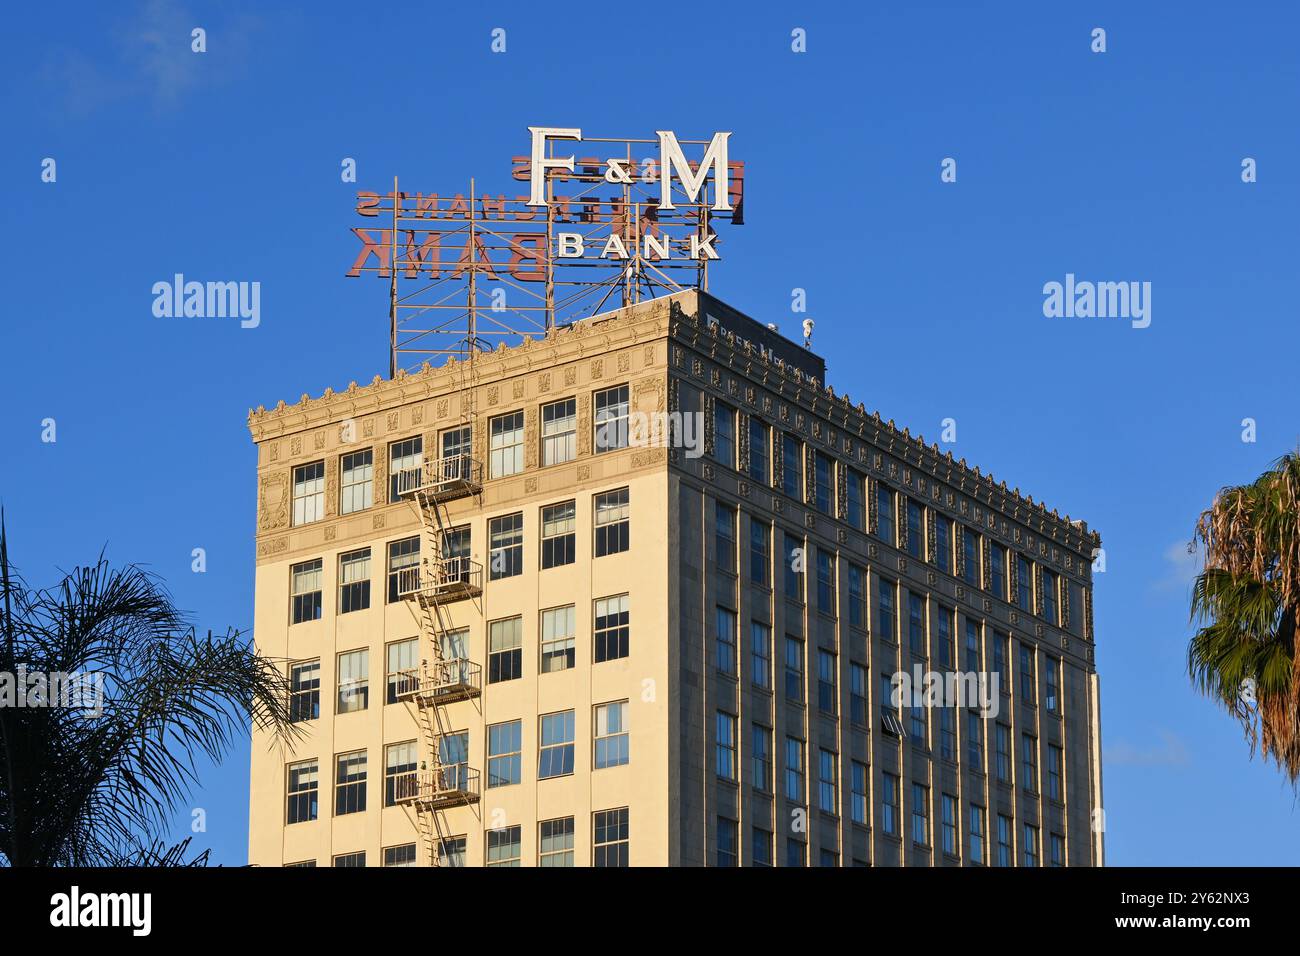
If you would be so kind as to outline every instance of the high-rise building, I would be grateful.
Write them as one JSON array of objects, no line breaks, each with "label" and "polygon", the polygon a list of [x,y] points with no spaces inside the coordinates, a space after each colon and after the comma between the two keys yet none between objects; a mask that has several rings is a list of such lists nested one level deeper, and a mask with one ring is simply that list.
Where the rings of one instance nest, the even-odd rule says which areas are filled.
[{"label": "high-rise building", "polygon": [[260,652],[285,663],[299,735],[288,749],[254,733],[250,801],[250,863],[262,865],[1097,865],[1103,862],[1098,680],[1094,665],[1090,574],[1100,539],[1081,522],[1066,519],[827,388],[823,360],[705,293],[692,289],[575,323],[534,341],[250,414],[259,459],[255,636]]}]

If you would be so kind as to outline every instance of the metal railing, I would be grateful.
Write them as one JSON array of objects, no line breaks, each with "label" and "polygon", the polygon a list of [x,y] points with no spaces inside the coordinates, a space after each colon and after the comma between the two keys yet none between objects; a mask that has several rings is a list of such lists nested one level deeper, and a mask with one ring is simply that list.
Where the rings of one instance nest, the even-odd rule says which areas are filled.
[{"label": "metal railing", "polygon": [[426,662],[418,669],[406,669],[393,672],[392,677],[397,687],[396,696],[400,699],[412,697],[419,697],[430,700],[463,699],[481,694],[482,680],[482,667],[465,657],[434,662]]},{"label": "metal railing", "polygon": [[399,470],[393,474],[398,494],[404,496],[420,493],[441,500],[474,494],[481,488],[483,471],[482,464],[465,453],[424,461],[417,466]]},{"label": "metal railing", "polygon": [[429,600],[465,598],[482,592],[482,565],[466,557],[447,557],[424,561],[421,565],[397,569],[397,593],[401,598],[416,597]]},{"label": "metal railing", "polygon": [[462,805],[478,801],[480,797],[480,772],[464,763],[454,763],[435,770],[422,770],[400,773],[391,777],[395,802],[420,804],[434,807]]}]

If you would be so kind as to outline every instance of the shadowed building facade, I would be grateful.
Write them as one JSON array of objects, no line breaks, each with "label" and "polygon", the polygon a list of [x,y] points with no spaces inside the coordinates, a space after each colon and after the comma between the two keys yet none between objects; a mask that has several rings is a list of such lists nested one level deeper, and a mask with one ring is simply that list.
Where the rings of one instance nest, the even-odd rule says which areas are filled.
[{"label": "shadowed building facade", "polygon": [[[254,732],[250,802],[250,863],[262,865],[1100,865],[1103,861],[1098,683],[1093,661],[1091,563],[1100,539],[1083,524],[1057,515],[826,388],[823,361],[705,293],[689,290],[594,317],[517,346],[249,415],[259,460],[255,632],[259,651],[284,663],[301,735],[289,750]],[[899,672],[943,688],[984,686],[986,697],[895,696]]]}]

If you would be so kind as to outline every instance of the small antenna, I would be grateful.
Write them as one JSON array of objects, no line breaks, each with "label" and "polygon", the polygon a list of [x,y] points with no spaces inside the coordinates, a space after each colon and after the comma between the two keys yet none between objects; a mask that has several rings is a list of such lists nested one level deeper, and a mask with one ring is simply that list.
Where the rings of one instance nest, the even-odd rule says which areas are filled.
[{"label": "small antenna", "polygon": [[806,349],[811,349],[812,336],[815,324],[813,319],[807,318],[802,321],[802,327],[804,338],[804,345]]}]

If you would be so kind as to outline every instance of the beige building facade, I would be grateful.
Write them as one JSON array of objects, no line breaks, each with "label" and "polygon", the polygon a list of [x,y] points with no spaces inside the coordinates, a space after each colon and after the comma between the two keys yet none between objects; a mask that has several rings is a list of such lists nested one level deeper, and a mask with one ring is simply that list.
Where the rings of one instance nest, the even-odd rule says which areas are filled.
[{"label": "beige building facade", "polygon": [[313,865],[1100,865],[1103,861],[1099,697],[1092,628],[1091,568],[1099,537],[827,389],[823,361],[705,293],[692,290],[614,311],[478,357],[249,414],[259,456],[255,641],[287,670],[299,735],[290,746],[253,734],[249,863],[266,866]]}]

